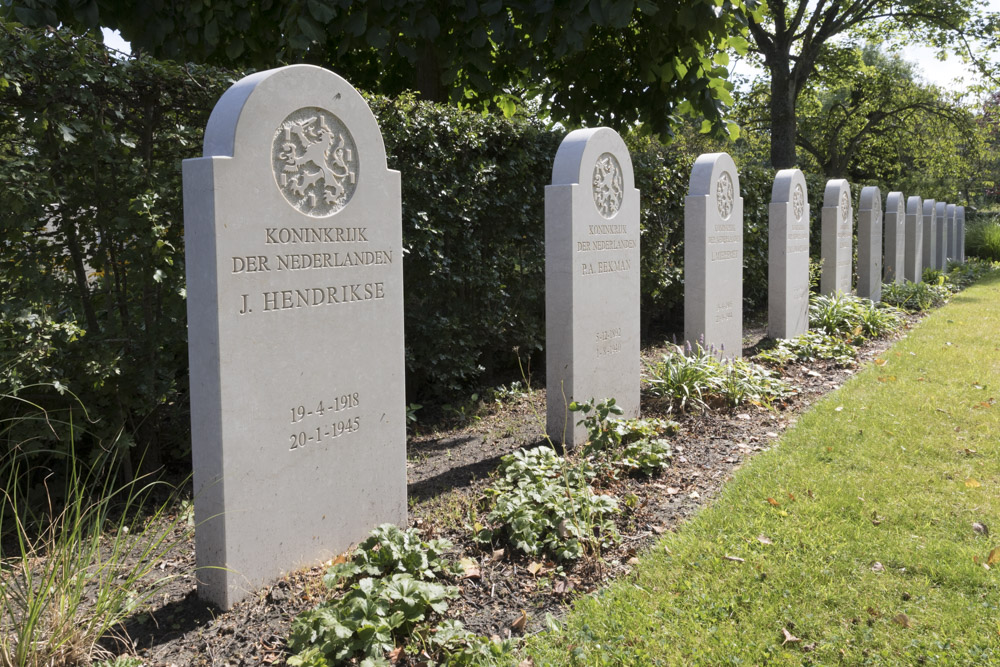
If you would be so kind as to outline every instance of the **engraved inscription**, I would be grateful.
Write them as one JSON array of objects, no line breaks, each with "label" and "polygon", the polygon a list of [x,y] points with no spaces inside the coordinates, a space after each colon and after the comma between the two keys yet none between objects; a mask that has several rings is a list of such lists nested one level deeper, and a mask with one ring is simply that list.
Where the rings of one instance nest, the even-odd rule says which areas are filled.
[{"label": "engraved inscription", "polygon": [[596,350],[598,358],[609,356],[622,352],[622,344],[621,340],[622,334],[622,329],[618,327],[597,332],[595,335],[596,343]]},{"label": "engraved inscription", "polygon": [[805,194],[801,184],[798,182],[795,186],[792,196],[792,207],[794,216],[796,221],[801,221],[805,208]]},{"label": "engraved inscription", "polygon": [[[354,392],[333,397],[332,401],[321,400],[314,406],[300,405],[290,408],[291,424],[297,425],[300,430],[289,434],[290,451],[331,440],[360,430],[360,416],[344,414],[360,406],[359,392]],[[312,423],[302,424],[306,419]]]},{"label": "engraved inscription", "polygon": [[729,219],[734,207],[735,199],[735,191],[732,177],[727,171],[723,171],[718,179],[716,187],[716,196],[718,211],[721,217],[725,220]]},{"label": "engraved inscription", "polygon": [[624,195],[623,176],[621,167],[615,156],[610,153],[603,153],[596,162],[593,174],[593,194],[596,207],[602,216],[609,219],[614,217],[618,212],[623,201]]},{"label": "engraved inscription", "polygon": [[356,189],[358,169],[358,156],[354,140],[344,123],[329,111],[314,107],[308,107],[295,110],[276,129],[272,144],[272,165],[276,184],[287,202],[300,212],[313,217],[326,217],[334,214],[346,206]]},{"label": "engraved inscription", "polygon": [[613,260],[593,262],[582,263],[582,275],[596,275],[609,273],[626,272],[631,270],[631,260],[625,259]]},{"label": "engraved inscription", "polygon": [[733,319],[733,301],[729,300],[718,303],[715,309],[715,323],[720,323]]},{"label": "engraved inscription", "polygon": [[842,194],[840,204],[841,216],[842,220],[847,220],[849,214],[850,206],[850,198],[848,193],[845,190]]}]

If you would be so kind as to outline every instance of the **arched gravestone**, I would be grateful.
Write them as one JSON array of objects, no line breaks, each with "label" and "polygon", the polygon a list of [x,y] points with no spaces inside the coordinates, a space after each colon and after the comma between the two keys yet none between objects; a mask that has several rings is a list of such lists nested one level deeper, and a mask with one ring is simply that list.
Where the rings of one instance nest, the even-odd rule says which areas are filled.
[{"label": "arched gravestone", "polygon": [[887,197],[884,218],[885,251],[884,256],[884,283],[902,283],[905,260],[905,198],[902,192],[895,191],[889,193]]},{"label": "arched gravestone", "polygon": [[965,248],[965,235],[966,231],[965,222],[965,206],[956,206],[956,222],[958,229],[958,254],[960,263],[965,263],[966,259]]},{"label": "arched gravestone", "polygon": [[955,216],[956,209],[956,205],[952,204],[948,204],[946,210],[947,240],[947,248],[946,259],[954,262],[958,262],[957,246],[958,248],[958,229]]},{"label": "arched gravestone", "polygon": [[833,294],[837,292],[848,294],[852,291],[853,219],[853,209],[849,182],[844,179],[834,179],[827,182],[824,194],[821,225],[821,256],[823,261],[820,293],[825,294]]},{"label": "arched gravestone", "polygon": [[[936,207],[936,200],[932,199],[924,199],[922,212],[923,226],[923,243],[921,264],[924,269],[930,268],[937,269],[937,232]],[[918,282],[922,280],[922,275],[914,282]]]},{"label": "arched gravestone", "polygon": [[628,418],[638,417],[640,377],[639,191],[635,189],[632,162],[627,148],[618,133],[608,128],[574,130],[563,140],[556,154],[551,185],[545,188],[547,431],[550,438],[571,446],[586,442],[586,429],[573,423],[583,418],[567,409],[571,402],[614,398]]},{"label": "arched gravestone", "polygon": [[923,203],[920,196],[910,196],[907,200],[905,225],[906,229],[904,278],[908,281],[916,283],[922,281],[923,216],[922,211]]},{"label": "arched gravestone", "polygon": [[354,88],[338,75],[314,66],[295,65],[252,74],[236,83],[220,98],[206,126],[203,157],[183,161],[193,459],[199,594],[225,608],[283,573],[330,558],[360,540],[378,523],[406,521],[405,421],[400,174],[387,168],[382,135],[367,104]]},{"label": "arched gravestone", "polygon": [[859,204],[858,227],[857,295],[877,302],[881,299],[882,279],[882,212],[880,188],[873,186],[866,186],[861,191]]},{"label": "arched gravestone", "polygon": [[808,329],[809,273],[809,226],[810,220],[806,181],[800,169],[784,169],[776,174],[769,211],[768,320],[768,335],[772,338],[791,338],[804,334]]},{"label": "arched gravestone", "polygon": [[949,239],[946,213],[947,207],[946,202],[937,202],[935,206],[936,236],[936,258],[935,265],[937,269],[944,270],[946,266],[947,250]]},{"label": "arched gravestone", "polygon": [[684,262],[685,297],[684,312],[684,337],[690,345],[700,344],[722,356],[734,358],[742,357],[742,276],[743,254],[743,199],[740,195],[739,176],[733,159],[726,153],[702,154],[694,163],[689,184],[689,194],[685,199]]}]

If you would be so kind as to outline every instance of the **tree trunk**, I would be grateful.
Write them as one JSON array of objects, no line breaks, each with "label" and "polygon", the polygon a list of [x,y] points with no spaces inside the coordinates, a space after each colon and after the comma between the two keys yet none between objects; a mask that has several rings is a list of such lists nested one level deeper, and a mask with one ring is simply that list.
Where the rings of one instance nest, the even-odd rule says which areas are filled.
[{"label": "tree trunk", "polygon": [[770,104],[771,126],[771,166],[776,170],[796,167],[796,145],[797,125],[795,105],[797,95],[789,71],[788,62],[771,63],[769,67],[771,76],[771,99]]},{"label": "tree trunk", "polygon": [[432,41],[425,41],[422,45],[417,63],[416,80],[416,87],[422,99],[433,102],[447,102],[447,92],[441,82],[441,66],[433,45]]}]

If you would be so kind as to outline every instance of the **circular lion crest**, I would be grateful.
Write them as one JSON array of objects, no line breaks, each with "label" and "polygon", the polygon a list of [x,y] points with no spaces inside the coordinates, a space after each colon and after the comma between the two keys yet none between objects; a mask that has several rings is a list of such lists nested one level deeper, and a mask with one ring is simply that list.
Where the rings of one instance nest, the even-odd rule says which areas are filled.
[{"label": "circular lion crest", "polygon": [[796,221],[801,221],[804,213],[805,205],[805,196],[803,188],[800,183],[796,183],[792,196],[792,207],[794,216]]},{"label": "circular lion crest", "polygon": [[728,219],[732,213],[734,207],[735,197],[735,191],[733,181],[731,176],[728,171],[723,171],[721,174],[716,186],[716,195],[718,211],[723,220]]},{"label": "circular lion crest", "polygon": [[344,123],[329,111],[313,107],[305,107],[292,112],[279,126],[275,132],[272,144],[272,165],[276,183],[283,196],[296,210],[313,217],[329,217],[345,207],[355,191],[357,182],[358,156],[354,140]]},{"label": "circular lion crest", "polygon": [[850,210],[850,197],[847,191],[843,191],[840,204],[841,214],[843,220],[847,220]]},{"label": "circular lion crest", "polygon": [[593,174],[593,190],[594,200],[598,210],[604,218],[610,219],[616,215],[622,205],[624,194],[623,177],[620,164],[614,155],[610,153],[603,153],[596,162]]}]

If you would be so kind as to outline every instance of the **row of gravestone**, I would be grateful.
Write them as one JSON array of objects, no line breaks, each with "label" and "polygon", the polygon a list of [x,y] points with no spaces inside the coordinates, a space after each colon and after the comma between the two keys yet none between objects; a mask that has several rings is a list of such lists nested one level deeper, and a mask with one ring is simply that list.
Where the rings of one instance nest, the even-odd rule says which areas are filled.
[{"label": "row of gravestone", "polygon": [[[339,76],[318,67],[297,65],[252,74],[233,85],[219,100],[205,128],[204,155],[183,164],[191,409],[199,592],[225,609],[273,578],[340,553],[379,523],[406,521],[406,462],[400,172],[389,169],[378,123],[360,94]],[[572,131],[560,145],[545,195],[547,428],[551,438],[575,445],[586,434],[571,422],[567,407],[574,399],[615,397],[630,416],[639,410],[639,201],[628,151],[617,132],[602,128]],[[737,169],[728,154],[712,154],[696,160],[685,205],[685,337],[739,355],[742,335],[742,206]],[[771,335],[787,337],[807,330],[809,209],[802,172],[787,169],[776,176],[771,207],[770,265]],[[830,181],[823,210],[823,291],[851,290],[851,205],[847,181]],[[934,225],[926,242],[917,217],[903,229],[902,194],[890,193],[887,216],[887,269],[894,277],[905,256],[906,277],[919,281],[923,247],[931,247],[928,263],[939,266]],[[861,198],[859,291],[880,287],[881,240],[878,190],[866,187]]]}]

